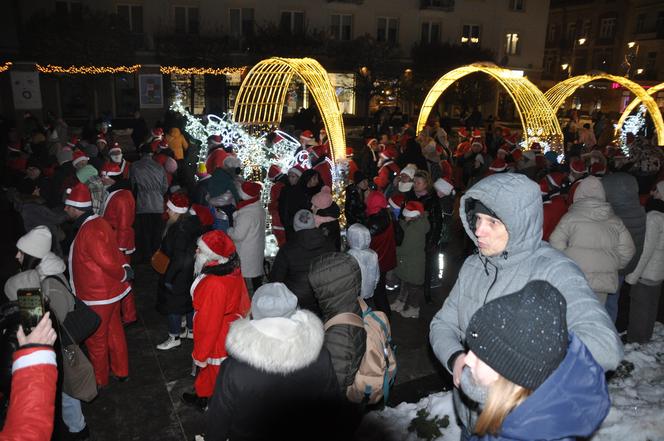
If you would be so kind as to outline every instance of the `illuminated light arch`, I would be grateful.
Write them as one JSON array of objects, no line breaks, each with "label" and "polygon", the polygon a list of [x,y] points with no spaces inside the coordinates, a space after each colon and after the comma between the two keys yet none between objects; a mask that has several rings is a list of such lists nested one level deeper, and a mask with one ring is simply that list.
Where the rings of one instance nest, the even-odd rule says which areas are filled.
[{"label": "illuminated light arch", "polygon": [[616,76],[600,72],[596,73],[576,76],[570,78],[555,85],[545,92],[545,95],[555,112],[556,112],[569,96],[570,96],[581,86],[593,81],[602,79],[611,81],[619,84],[626,88],[635,95],[638,100],[644,104],[651,116],[655,125],[659,145],[664,144],[664,121],[655,101],[640,85],[624,77]]},{"label": "illuminated light arch", "polygon": [[418,133],[424,128],[432,108],[448,87],[461,78],[472,73],[481,72],[493,77],[508,93],[514,102],[521,122],[526,143],[530,145],[530,141],[547,141],[556,151],[562,147],[562,133],[557,119],[549,103],[541,91],[525,77],[510,70],[499,67],[491,63],[474,63],[453,70],[447,73],[438,80],[426,96],[418,117],[417,128]]},{"label": "illuminated light arch", "polygon": [[308,88],[318,106],[329,139],[332,158],[335,162],[345,158],[346,149],[345,142],[345,131],[342,116],[335,91],[324,68],[316,60],[309,58],[285,58],[274,57],[260,61],[250,70],[241,85],[234,108],[233,115],[234,121],[240,123],[262,125],[278,125],[281,120],[288,87],[294,75],[298,76]]},{"label": "illuminated light arch", "polygon": [[[626,119],[634,110],[641,102],[641,98],[635,97],[626,108],[622,114],[616,126],[616,133],[621,130],[624,123]],[[646,90],[649,95],[652,96],[658,92],[664,89],[664,82],[653,86]]]}]

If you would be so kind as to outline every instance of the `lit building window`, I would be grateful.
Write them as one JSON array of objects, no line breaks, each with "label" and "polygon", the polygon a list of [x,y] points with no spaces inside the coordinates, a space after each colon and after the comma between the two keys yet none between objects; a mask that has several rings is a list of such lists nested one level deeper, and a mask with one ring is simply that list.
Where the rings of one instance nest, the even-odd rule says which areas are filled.
[{"label": "lit building window", "polygon": [[506,36],[506,55],[517,55],[519,52],[519,33],[507,33]]},{"label": "lit building window", "polygon": [[461,44],[471,44],[478,45],[480,41],[480,25],[467,24],[462,26]]}]

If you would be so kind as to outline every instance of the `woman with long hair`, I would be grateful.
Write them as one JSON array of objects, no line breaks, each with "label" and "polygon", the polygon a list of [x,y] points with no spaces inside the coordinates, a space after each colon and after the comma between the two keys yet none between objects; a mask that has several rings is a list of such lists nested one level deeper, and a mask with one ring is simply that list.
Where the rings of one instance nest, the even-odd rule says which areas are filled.
[{"label": "woman with long hair", "polygon": [[466,333],[469,350],[461,380],[461,388],[466,398],[476,402],[481,412],[472,430],[472,438],[469,433],[462,434],[462,439],[485,440],[563,440],[589,437],[599,426],[609,412],[610,403],[604,372],[585,346],[575,335],[567,330],[565,299],[557,289],[545,281],[532,281],[519,291],[491,301],[478,310],[470,320]]}]

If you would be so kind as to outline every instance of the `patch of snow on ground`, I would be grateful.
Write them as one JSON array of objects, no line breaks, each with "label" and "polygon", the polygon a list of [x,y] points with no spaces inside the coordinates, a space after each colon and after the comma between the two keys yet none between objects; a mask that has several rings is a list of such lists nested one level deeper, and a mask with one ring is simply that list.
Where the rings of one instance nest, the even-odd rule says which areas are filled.
[{"label": "patch of snow on ground", "polygon": [[[656,322],[652,340],[646,344],[625,344],[625,358],[617,373],[609,382],[609,390],[612,404],[610,412],[600,428],[590,440],[595,441],[664,441],[664,325]],[[417,441],[424,439],[418,437],[415,432],[409,432],[408,428],[420,409],[426,409],[431,418],[449,416],[450,422],[448,427],[440,429],[443,434],[434,441],[458,441],[460,434],[460,430],[455,421],[451,392],[441,392],[432,394],[416,403],[402,403],[395,407],[369,413],[365,417],[357,437],[364,441],[384,440]]]}]

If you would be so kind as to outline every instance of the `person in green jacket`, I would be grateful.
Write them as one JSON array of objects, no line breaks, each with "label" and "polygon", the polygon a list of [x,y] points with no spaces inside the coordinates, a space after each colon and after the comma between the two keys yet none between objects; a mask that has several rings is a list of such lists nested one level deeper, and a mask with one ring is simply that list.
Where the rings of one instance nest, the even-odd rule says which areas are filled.
[{"label": "person in green jacket", "polygon": [[396,274],[401,281],[401,288],[396,300],[391,306],[392,311],[399,312],[404,318],[419,318],[420,305],[424,298],[425,264],[425,254],[426,236],[430,229],[430,224],[425,212],[424,205],[418,201],[409,201],[402,211],[402,217],[398,222],[404,233],[402,243],[397,248],[397,261]]}]

